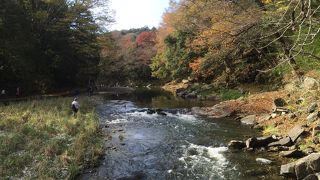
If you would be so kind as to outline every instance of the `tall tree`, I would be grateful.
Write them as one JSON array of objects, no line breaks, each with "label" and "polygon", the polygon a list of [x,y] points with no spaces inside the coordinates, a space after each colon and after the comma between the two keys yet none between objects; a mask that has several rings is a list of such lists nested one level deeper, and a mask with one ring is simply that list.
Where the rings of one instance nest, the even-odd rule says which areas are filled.
[{"label": "tall tree", "polygon": [[[97,40],[97,36],[100,29],[96,22],[97,15],[94,17],[91,9],[97,1],[84,0],[80,1],[56,0],[8,0],[10,1],[1,0],[0,14],[1,12],[0,27],[1,34],[0,71],[1,75],[0,82],[6,86],[20,86],[24,89],[43,91],[54,88],[68,87],[85,85],[89,79],[94,79],[98,73],[98,65],[100,57],[100,48]],[[107,23],[111,21],[105,19]]]}]

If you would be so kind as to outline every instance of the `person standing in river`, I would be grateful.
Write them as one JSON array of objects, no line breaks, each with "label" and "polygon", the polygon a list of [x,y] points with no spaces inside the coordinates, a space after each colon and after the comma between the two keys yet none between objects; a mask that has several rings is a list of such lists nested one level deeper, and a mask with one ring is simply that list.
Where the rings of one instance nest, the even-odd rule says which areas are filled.
[{"label": "person standing in river", "polygon": [[9,105],[9,101],[6,100],[7,96],[6,94],[6,90],[4,89],[2,89],[1,92],[0,99],[4,102],[2,103],[6,106]]},{"label": "person standing in river", "polygon": [[16,97],[18,98],[20,95],[20,87],[17,87],[16,90]]},{"label": "person standing in river", "polygon": [[74,117],[76,117],[78,111],[80,107],[80,105],[77,100],[79,99],[75,98],[74,99],[71,104],[71,108],[73,112]]}]

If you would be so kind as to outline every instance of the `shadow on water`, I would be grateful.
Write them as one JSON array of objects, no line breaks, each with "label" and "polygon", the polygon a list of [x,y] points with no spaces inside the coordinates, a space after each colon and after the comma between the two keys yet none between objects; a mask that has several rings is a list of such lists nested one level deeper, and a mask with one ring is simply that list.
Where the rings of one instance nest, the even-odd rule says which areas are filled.
[{"label": "shadow on water", "polygon": [[206,106],[211,106],[217,103],[217,101],[199,101],[195,99],[191,99],[187,100],[180,97],[176,97],[172,95],[172,93],[164,91],[163,90],[159,88],[149,89],[143,88],[139,88],[141,89],[137,89],[132,93],[125,94],[119,95],[113,95],[105,96],[106,101],[107,100],[127,100],[133,102],[138,106],[140,107],[161,108],[189,108],[197,106],[201,107]]},{"label": "shadow on water", "polygon": [[[262,157],[274,160],[275,158],[263,152],[232,152],[225,146],[231,139],[245,139],[251,136],[258,135],[258,132],[245,126],[242,126],[237,122],[230,119],[212,119],[194,115],[189,109],[194,106],[203,106],[212,105],[217,102],[203,102],[180,99],[172,96],[159,90],[148,91],[144,90],[139,90],[132,94],[123,96],[105,97],[105,103],[97,107],[98,116],[101,122],[104,126],[106,151],[104,159],[99,167],[92,172],[83,175],[80,179],[171,179],[210,179],[214,180],[225,179],[283,179],[277,175],[279,170],[279,164],[267,165],[258,164],[255,160],[256,157]],[[147,108],[162,108],[165,114],[150,113]]]}]

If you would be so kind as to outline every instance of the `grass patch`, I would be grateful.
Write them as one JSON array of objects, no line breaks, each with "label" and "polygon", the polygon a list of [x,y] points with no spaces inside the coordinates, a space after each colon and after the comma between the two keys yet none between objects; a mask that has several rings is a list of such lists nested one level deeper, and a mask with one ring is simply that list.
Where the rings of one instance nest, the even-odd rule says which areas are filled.
[{"label": "grass patch", "polygon": [[310,139],[308,140],[307,140],[303,143],[299,145],[299,149],[303,151],[304,150],[310,147],[314,147],[314,145]]},{"label": "grass patch", "polygon": [[280,134],[279,129],[273,125],[266,125],[268,126],[264,127],[263,134],[268,135],[272,135],[276,134],[276,135]]},{"label": "grass patch", "polygon": [[103,154],[103,146],[102,137],[100,132],[98,119],[95,113],[94,106],[93,106],[86,97],[80,98],[81,109],[76,118],[72,114],[70,106],[72,98],[61,98],[41,100],[35,100],[26,102],[12,103],[8,106],[0,106],[0,177],[7,179],[72,179],[84,169],[97,165],[98,159]]},{"label": "grass patch", "polygon": [[222,89],[219,91],[220,97],[221,95],[222,100],[226,100],[237,99],[243,96],[243,95],[239,90],[227,89]]},{"label": "grass patch", "polygon": [[219,97],[223,100],[228,100],[237,99],[243,96],[246,96],[246,94],[244,94],[238,90],[233,89],[219,88],[212,88],[210,89],[203,90],[198,93],[202,96],[206,97],[215,96]]}]

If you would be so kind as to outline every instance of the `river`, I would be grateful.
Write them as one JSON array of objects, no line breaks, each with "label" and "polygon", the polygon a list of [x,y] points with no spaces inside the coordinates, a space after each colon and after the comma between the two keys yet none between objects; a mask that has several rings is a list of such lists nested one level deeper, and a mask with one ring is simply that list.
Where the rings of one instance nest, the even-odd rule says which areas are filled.
[{"label": "river", "polygon": [[[97,112],[100,120],[104,127],[106,150],[105,156],[101,163],[101,165],[91,172],[83,175],[80,179],[173,179],[188,179],[192,180],[197,179],[210,179],[215,180],[226,179],[230,180],[255,179],[283,179],[279,175],[278,177],[280,164],[276,162],[271,165],[262,165],[254,160],[258,157],[268,158],[272,160],[277,160],[271,154],[264,152],[245,152],[241,151],[233,152],[227,148],[227,143],[231,140],[246,140],[248,137],[260,135],[257,131],[246,126],[241,125],[236,121],[232,119],[211,119],[207,117],[195,116],[190,109],[194,106],[205,106],[212,105],[216,102],[193,101],[176,98],[159,90],[140,90],[130,95],[124,96],[120,96],[106,97],[103,103],[97,107]],[[154,113],[148,112],[148,108],[156,109],[161,108],[163,114]]]}]

